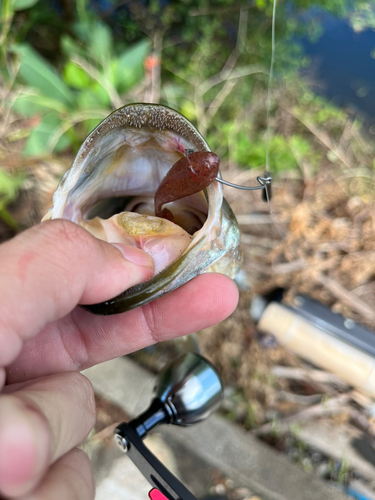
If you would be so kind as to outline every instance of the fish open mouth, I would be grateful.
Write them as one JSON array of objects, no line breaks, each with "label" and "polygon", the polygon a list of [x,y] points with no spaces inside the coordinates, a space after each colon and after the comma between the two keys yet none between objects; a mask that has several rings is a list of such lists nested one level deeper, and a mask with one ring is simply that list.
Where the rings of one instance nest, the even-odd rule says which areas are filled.
[{"label": "fish open mouth", "polygon": [[239,232],[237,222],[229,206],[223,198],[221,184],[215,181],[202,191],[174,202],[164,204],[172,214],[174,222],[155,216],[154,207],[155,193],[164,177],[174,164],[185,155],[186,150],[210,152],[207,143],[192,124],[179,113],[165,106],[139,103],[129,105],[115,111],[96,127],[83,143],[71,168],[63,177],[54,195],[52,207],[44,219],[64,218],[81,225],[97,237],[112,243],[124,243],[136,246],[149,253],[155,260],[155,272],[152,278],[129,289],[109,301],[84,307],[97,314],[114,314],[123,312],[147,303],[180,286],[199,274],[208,270],[213,270],[234,277],[240,263]]},{"label": "fish open mouth", "polygon": [[202,192],[165,205],[173,213],[174,223],[155,216],[154,195],[163,178],[176,161],[184,156],[185,149],[191,149],[194,145],[174,132],[143,129],[127,129],[120,134],[110,133],[99,141],[105,143],[95,162],[95,168],[88,174],[84,170],[75,187],[70,191],[62,216],[79,224],[95,236],[111,243],[123,243],[135,246],[149,253],[155,260],[155,273],[159,273],[175,260],[188,246],[194,234],[204,226],[208,215],[208,206],[207,195]]},{"label": "fish open mouth", "polygon": [[165,175],[176,162],[184,156],[186,151],[210,151],[202,137],[186,119],[174,111],[162,106],[144,105],[125,106],[112,114],[91,133],[83,144],[70,171],[64,176],[54,197],[54,206],[46,218],[65,218],[77,223],[99,238],[112,243],[124,243],[135,246],[147,252],[155,259],[155,275],[167,267],[189,247],[198,232],[204,228],[211,217],[211,222],[221,196],[214,196],[211,188],[165,205],[173,215],[174,222],[155,217],[154,198],[157,189]]}]

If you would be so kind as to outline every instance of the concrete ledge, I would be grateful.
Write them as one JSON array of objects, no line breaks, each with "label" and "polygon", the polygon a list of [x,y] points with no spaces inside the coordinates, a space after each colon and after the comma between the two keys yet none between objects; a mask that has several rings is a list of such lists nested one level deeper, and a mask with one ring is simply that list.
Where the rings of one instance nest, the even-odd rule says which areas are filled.
[{"label": "concrete ledge", "polygon": [[[158,431],[173,449],[179,448],[194,461],[218,469],[240,486],[246,487],[266,500],[344,500],[349,498],[340,490],[305,472],[282,455],[258,440],[254,436],[217,415],[214,415],[204,422],[188,428],[180,428],[173,426],[160,427]],[[130,415],[135,416],[148,406],[156,378],[128,358],[119,358],[88,369],[83,372],[91,381],[96,392],[101,396],[123,408]]]}]

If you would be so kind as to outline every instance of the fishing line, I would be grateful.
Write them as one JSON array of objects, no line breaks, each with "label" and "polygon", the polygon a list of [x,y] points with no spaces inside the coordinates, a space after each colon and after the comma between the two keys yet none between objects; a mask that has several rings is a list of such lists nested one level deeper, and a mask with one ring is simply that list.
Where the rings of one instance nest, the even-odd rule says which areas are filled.
[{"label": "fishing line", "polygon": [[277,0],[273,0],[272,28],[271,56],[271,60],[269,76],[267,97],[266,104],[267,111],[267,115],[266,122],[267,122],[266,129],[266,171],[269,172],[269,161],[270,139],[270,119],[271,97],[271,88],[273,77],[274,66],[275,44],[275,30],[276,8]]},{"label": "fishing line", "polygon": [[[267,104],[267,120],[266,139],[267,143],[266,150],[266,170],[264,176],[258,176],[257,179],[259,186],[248,187],[231,183],[222,179],[219,172],[219,176],[215,178],[215,180],[230,187],[243,190],[264,190],[265,196],[265,200],[268,204],[271,213],[270,201],[271,197],[271,188],[272,178],[269,172],[269,145],[270,141],[269,134],[270,130],[269,125],[269,119],[271,100],[271,94],[270,90],[273,77],[274,56],[275,46],[275,27],[276,5],[277,0],[273,0],[272,34],[271,62],[268,85]],[[114,31],[117,31],[115,27],[108,18],[105,22],[112,27]],[[195,151],[190,149],[185,149],[185,156]],[[93,5],[92,8],[100,17],[102,17],[98,10]]]},{"label": "fishing line", "polygon": [[266,120],[266,130],[265,134],[266,146],[266,170],[264,176],[258,176],[257,179],[259,186],[248,187],[231,183],[217,176],[215,180],[230,187],[245,190],[257,190],[262,189],[265,195],[265,201],[267,201],[269,208],[271,214],[272,212],[270,204],[271,194],[271,188],[272,178],[269,172],[270,135],[271,131],[270,124],[271,94],[271,87],[273,79],[275,51],[275,31],[276,9],[277,0],[273,0],[272,21],[271,50],[271,59],[268,83],[266,106],[267,113]]},{"label": "fishing line", "polygon": [[[272,23],[271,48],[271,60],[269,76],[267,96],[266,106],[267,110],[267,115],[266,119],[267,123],[266,128],[266,169],[265,176],[270,176],[269,171],[270,171],[269,164],[270,141],[271,139],[270,135],[271,130],[270,125],[271,94],[271,89],[273,78],[274,65],[275,47],[275,32],[276,10],[277,0],[273,0]],[[270,204],[271,190],[266,187],[265,191],[266,199],[271,214],[272,212]]]}]

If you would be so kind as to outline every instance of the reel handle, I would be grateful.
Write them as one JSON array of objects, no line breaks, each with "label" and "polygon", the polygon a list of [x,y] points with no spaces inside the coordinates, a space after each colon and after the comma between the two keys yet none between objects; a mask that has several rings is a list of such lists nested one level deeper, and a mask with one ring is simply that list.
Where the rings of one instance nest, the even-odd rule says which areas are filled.
[{"label": "reel handle", "polygon": [[122,451],[127,453],[129,457],[153,487],[150,493],[150,499],[155,500],[165,498],[169,500],[197,500],[194,496],[153,454],[144,444],[142,440],[152,428],[164,423],[185,426],[191,425],[205,419],[219,406],[223,395],[223,386],[217,370],[203,357],[194,353],[187,353],[179,356],[161,371],[158,383],[155,388],[155,396],[148,409],[129,423],[121,423],[114,431],[116,443]]}]

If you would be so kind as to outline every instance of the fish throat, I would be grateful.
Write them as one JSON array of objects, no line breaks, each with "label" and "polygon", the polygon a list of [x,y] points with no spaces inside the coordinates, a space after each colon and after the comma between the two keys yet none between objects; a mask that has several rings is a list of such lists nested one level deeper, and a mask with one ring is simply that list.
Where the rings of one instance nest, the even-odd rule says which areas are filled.
[{"label": "fish throat", "polygon": [[[175,132],[131,128],[122,132],[120,141],[116,131],[112,131],[102,140],[105,145],[101,147],[102,154],[95,159],[95,168],[88,173],[84,171],[77,183],[76,187],[71,190],[62,217],[71,219],[82,226],[96,237],[111,243],[122,243],[135,246],[149,253],[154,258],[156,274],[165,268],[187,248],[194,234],[202,228],[208,216],[208,206],[207,197],[199,183],[192,179],[189,187],[180,182],[169,183],[167,190],[159,190],[169,172],[174,172],[174,166],[185,159],[184,152],[192,144]],[[162,192],[162,203],[165,207],[162,213],[155,211],[155,194]]]}]

